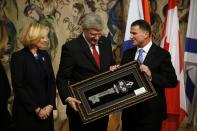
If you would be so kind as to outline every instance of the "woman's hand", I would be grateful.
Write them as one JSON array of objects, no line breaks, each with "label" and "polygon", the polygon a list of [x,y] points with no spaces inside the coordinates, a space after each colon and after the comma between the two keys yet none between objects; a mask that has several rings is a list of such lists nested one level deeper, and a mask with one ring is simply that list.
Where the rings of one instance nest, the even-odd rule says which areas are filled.
[{"label": "woman's hand", "polygon": [[52,105],[48,105],[43,108],[43,110],[45,110],[45,111],[49,117],[50,115],[53,110],[53,106]]}]

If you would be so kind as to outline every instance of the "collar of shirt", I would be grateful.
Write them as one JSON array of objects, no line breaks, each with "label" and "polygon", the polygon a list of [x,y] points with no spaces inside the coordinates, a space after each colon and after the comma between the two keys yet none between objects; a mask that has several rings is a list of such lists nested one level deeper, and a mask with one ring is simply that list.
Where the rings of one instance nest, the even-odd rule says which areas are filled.
[{"label": "collar of shirt", "polygon": [[152,41],[150,41],[145,47],[141,48],[138,47],[135,55],[135,61],[137,59],[139,54],[139,50],[142,49],[144,50],[143,55],[144,60],[149,50],[152,45]]},{"label": "collar of shirt", "polygon": [[[84,33],[82,33],[82,35],[84,38],[90,49],[93,54],[93,52],[92,46],[86,39]],[[98,53],[99,54],[100,54],[99,49],[98,43],[97,45],[96,43],[95,47]]]}]

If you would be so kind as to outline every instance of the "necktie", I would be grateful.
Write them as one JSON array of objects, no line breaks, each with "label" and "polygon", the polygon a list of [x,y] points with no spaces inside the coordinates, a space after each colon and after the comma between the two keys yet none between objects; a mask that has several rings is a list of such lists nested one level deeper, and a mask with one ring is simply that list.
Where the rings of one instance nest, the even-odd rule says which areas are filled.
[{"label": "necktie", "polygon": [[140,49],[138,50],[139,54],[137,59],[142,65],[143,61],[143,54],[144,50],[142,49]]},{"label": "necktie", "polygon": [[95,46],[92,46],[93,52],[93,56],[98,67],[100,68],[100,57],[97,51]]}]

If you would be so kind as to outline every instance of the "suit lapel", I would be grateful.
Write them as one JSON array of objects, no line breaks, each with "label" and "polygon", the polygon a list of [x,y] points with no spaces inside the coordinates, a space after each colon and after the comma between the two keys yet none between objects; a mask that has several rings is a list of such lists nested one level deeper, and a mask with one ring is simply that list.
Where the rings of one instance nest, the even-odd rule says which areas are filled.
[{"label": "suit lapel", "polygon": [[156,45],[154,44],[153,43],[143,63],[147,65],[151,65],[151,62],[155,61],[153,60],[154,58],[155,55],[156,57],[156,47],[155,49]]},{"label": "suit lapel", "polygon": [[135,55],[137,51],[137,47],[134,47],[133,50],[135,51],[131,51],[131,60],[130,61],[136,60],[135,59]]},{"label": "suit lapel", "polygon": [[[89,59],[93,66],[97,69],[99,69],[97,66],[91,51],[89,46],[81,34],[80,37],[80,43],[79,41],[80,46],[79,47],[82,53],[83,56],[84,54],[87,58],[88,59]],[[100,52],[100,49],[99,50]]]},{"label": "suit lapel", "polygon": [[45,70],[43,71],[47,74],[47,78],[49,76],[48,72],[49,74],[48,69],[48,67],[46,59],[44,54],[40,52],[39,54],[40,56],[40,60],[39,60],[43,69]]}]

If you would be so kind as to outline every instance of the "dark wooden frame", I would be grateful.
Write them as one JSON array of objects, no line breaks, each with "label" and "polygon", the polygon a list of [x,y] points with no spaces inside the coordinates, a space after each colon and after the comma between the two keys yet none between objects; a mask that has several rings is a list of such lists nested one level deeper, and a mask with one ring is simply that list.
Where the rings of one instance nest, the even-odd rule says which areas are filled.
[{"label": "dark wooden frame", "polygon": [[[127,107],[131,106],[149,99],[157,95],[157,94],[153,86],[147,76],[144,75],[139,69],[139,64],[136,60],[121,66],[114,71],[108,71],[90,78],[85,80],[69,86],[69,88],[71,95],[82,102],[82,103],[78,105],[78,107],[79,113],[83,123],[88,123],[95,120],[107,115],[113,112],[121,110]],[[99,95],[102,94],[103,96]],[[123,85],[125,86],[120,86]]]}]

